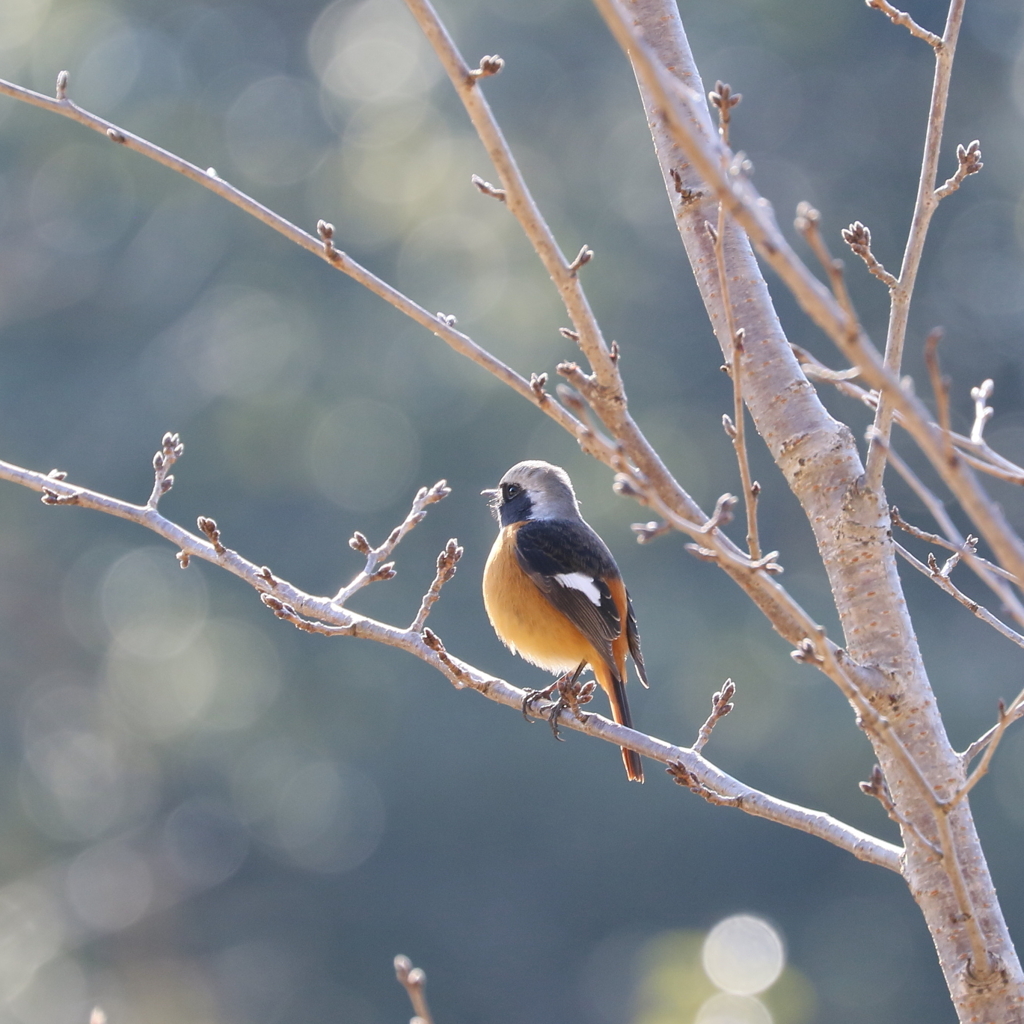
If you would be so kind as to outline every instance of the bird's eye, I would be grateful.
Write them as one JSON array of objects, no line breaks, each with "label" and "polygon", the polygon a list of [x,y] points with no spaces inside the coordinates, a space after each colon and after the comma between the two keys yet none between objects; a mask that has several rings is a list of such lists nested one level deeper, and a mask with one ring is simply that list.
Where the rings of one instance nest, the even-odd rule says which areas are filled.
[{"label": "bird's eye", "polygon": [[515,483],[502,485],[503,497],[505,501],[509,501],[513,499],[521,493],[522,489],[520,485]]}]

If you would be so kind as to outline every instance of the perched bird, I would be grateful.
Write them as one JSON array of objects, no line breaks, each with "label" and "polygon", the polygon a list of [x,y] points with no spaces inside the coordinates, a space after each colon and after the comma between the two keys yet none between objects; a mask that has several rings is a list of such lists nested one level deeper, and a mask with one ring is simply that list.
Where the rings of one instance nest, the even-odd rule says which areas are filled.
[{"label": "perched bird", "polygon": [[[631,655],[644,687],[647,682],[635,617],[621,575],[609,549],[581,515],[571,482],[564,469],[542,461],[524,461],[509,469],[496,488],[486,491],[501,529],[488,558],[483,577],[484,604],[493,628],[505,645],[531,663],[574,681],[588,663],[608,696],[614,720],[630,728],[632,723],[625,692],[627,652]],[[644,782],[639,755],[623,747],[622,754],[628,779]]]}]

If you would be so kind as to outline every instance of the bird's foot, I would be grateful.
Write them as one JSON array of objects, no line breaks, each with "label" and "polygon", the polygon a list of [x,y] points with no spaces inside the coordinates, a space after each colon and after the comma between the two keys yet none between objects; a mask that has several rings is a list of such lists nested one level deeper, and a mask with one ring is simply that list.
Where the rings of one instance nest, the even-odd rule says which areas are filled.
[{"label": "bird's foot", "polygon": [[547,687],[536,689],[526,689],[524,692],[525,695],[521,705],[521,709],[524,719],[528,722],[532,723],[529,713],[533,704],[541,700],[550,700],[552,695],[563,681],[567,677],[563,676],[558,679]]},{"label": "bird's foot", "polygon": [[556,739],[561,740],[558,724],[558,717],[563,710],[569,710],[578,721],[585,722],[588,717],[581,711],[581,707],[592,699],[596,686],[595,681],[579,682],[578,673],[561,676],[548,690],[550,695],[557,691],[558,697],[547,710],[547,718]]}]

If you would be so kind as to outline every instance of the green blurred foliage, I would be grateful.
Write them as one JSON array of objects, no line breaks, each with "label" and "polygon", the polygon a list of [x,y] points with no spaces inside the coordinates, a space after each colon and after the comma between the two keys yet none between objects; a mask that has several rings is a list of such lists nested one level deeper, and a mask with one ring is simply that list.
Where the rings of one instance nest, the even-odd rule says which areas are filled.
[{"label": "green blurred foliage", "polygon": [[[697,801],[652,770],[646,787],[626,786],[616,751],[571,735],[565,745],[392,650],[302,634],[272,618],[238,580],[195,562],[182,574],[170,550],[129,524],[71,509],[44,509],[29,491],[0,487],[0,803],[0,1020],[30,1024],[80,1023],[98,1001],[116,1021],[381,1023],[410,1015],[389,963],[401,951],[427,969],[436,1017],[447,1022],[641,1021],[645,985],[685,991],[693,966],[649,967],[657,935],[687,936],[743,909],[772,919],[786,940],[790,967],[764,1001],[778,1021],[953,1020],[927,932],[901,880],[802,835]],[[67,121],[0,100],[0,457],[133,500],[149,495],[151,457],[164,430],[181,431],[187,450],[161,508],[179,523],[215,516],[227,544],[312,593],[332,593],[360,567],[345,541],[358,528],[377,542],[400,520],[416,487],[446,477],[455,490],[398,549],[399,578],[360,593],[353,606],[392,623],[411,620],[446,538],[458,535],[467,553],[430,621],[453,653],[524,686],[544,678],[500,647],[482,613],[478,578],[495,529],[478,494],[519,458],[549,458],[571,471],[587,516],[613,548],[635,599],[653,688],[631,697],[639,728],[689,743],[725,677],[738,683],[737,711],[718,727],[708,754],[748,782],[892,838],[893,825],[857,788],[873,759],[840,695],[789,652],[729,582],[671,537],[637,548],[628,527],[646,512],[611,494],[609,474],[532,408],[350,281],[209,194]],[[507,211],[468,184],[495,175],[430,52],[399,0],[264,0],[167,4],[149,0],[8,0],[0,6],[0,75],[48,93],[65,67],[75,101],[216,172],[304,227],[331,220],[339,246],[528,375],[575,356],[555,294]],[[467,58],[499,52],[508,66],[484,88],[565,251],[596,249],[583,279],[608,336],[618,339],[633,412],[681,481],[706,507],[737,484],[733,452],[719,425],[733,398],[670,217],[629,68],[584,0],[460,0],[441,9]],[[912,207],[931,71],[928,49],[856,1],[736,0],[682,7],[706,85],[723,78],[744,95],[732,132],[786,233],[797,201],[816,204],[834,252],[840,227],[858,218],[871,226],[878,257],[895,269]],[[970,425],[969,387],[990,375],[997,383],[989,438],[1011,458],[1024,458],[1020,344],[1024,306],[1021,10],[1015,0],[971,0],[958,55],[942,171],[952,173],[954,143],[982,139],[986,168],[938,211],[912,317],[908,372],[922,380],[919,339],[941,322],[957,427]],[[993,721],[995,701],[1019,690],[1018,652],[917,576],[907,576],[907,595],[952,739],[961,748]],[[1024,914],[1017,872],[1023,827],[1024,739],[1011,735],[973,801],[1012,931]],[[818,620],[837,630],[809,529],[755,436],[750,454],[762,491],[763,543],[780,550],[787,584]],[[850,259],[848,282],[871,334],[884,335],[885,291]],[[835,365],[830,347],[779,289],[775,298],[790,338]],[[825,391],[827,404],[862,435],[867,412]],[[893,480],[890,495],[909,519],[927,524],[920,504]],[[943,5],[919,0],[913,16],[937,30]],[[1013,521],[1024,519],[1021,494],[995,487]]]}]

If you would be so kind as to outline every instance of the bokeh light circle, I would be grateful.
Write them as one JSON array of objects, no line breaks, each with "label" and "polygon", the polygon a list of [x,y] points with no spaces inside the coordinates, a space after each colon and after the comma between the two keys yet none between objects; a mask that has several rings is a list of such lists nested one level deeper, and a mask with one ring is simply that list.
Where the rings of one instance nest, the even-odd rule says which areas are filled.
[{"label": "bokeh light circle", "polygon": [[785,953],[780,935],[767,921],[753,915],[739,914],[726,918],[713,927],[705,939],[702,954],[703,967],[710,980],[724,992],[739,996],[752,996],[765,990],[777,980],[785,965]]},{"label": "bokeh light circle", "polygon": [[701,1006],[694,1020],[694,1024],[773,1024],[773,1017],[767,1008],[757,997],[735,995],[723,992],[719,992],[707,999]]}]

